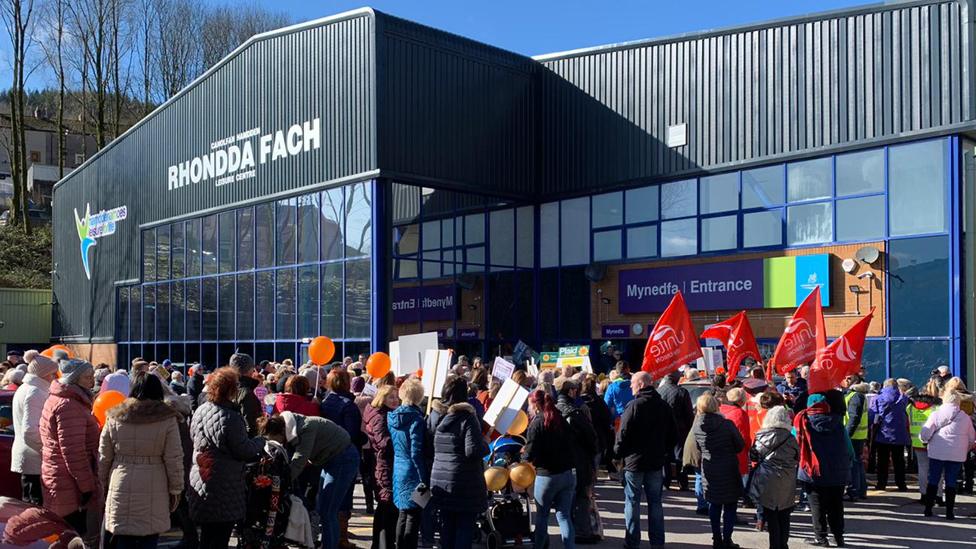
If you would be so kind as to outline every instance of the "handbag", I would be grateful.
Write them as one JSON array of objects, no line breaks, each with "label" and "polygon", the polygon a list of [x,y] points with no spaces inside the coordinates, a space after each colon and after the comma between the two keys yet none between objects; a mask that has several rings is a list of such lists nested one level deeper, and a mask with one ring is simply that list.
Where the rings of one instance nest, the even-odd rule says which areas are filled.
[{"label": "handbag", "polygon": [[751,469],[748,475],[744,490],[746,494],[749,494],[757,471],[759,470],[763,462],[767,461],[777,450],[790,440],[790,436],[786,437],[767,454],[760,461],[756,466]]}]

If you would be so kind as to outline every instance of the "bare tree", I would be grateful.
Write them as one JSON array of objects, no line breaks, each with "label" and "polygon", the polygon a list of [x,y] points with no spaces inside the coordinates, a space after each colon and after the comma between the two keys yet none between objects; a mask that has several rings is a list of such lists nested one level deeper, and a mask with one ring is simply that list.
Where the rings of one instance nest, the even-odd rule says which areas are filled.
[{"label": "bare tree", "polygon": [[158,0],[156,15],[156,63],[159,74],[162,94],[164,98],[172,97],[201,73],[201,59],[197,42],[199,34],[199,23],[204,12],[200,0]]},{"label": "bare tree", "polygon": [[202,60],[204,68],[211,67],[253,35],[289,25],[290,21],[287,14],[265,10],[253,4],[215,6],[208,12],[202,23],[201,36]]},{"label": "bare tree", "polygon": [[28,212],[28,203],[26,195],[27,167],[24,120],[25,116],[24,86],[27,57],[32,41],[34,23],[33,18],[35,5],[33,0],[4,0],[0,6],[0,14],[12,43],[13,79],[10,94],[12,121],[12,129],[11,148],[13,153],[10,157],[14,191],[13,204],[11,210],[11,223],[16,225],[23,223],[24,231],[29,235],[31,230]]},{"label": "bare tree", "polygon": [[131,6],[129,0],[110,0],[111,49],[110,54],[110,60],[114,94],[113,127],[113,138],[118,137],[120,133],[123,103],[125,102],[125,91],[122,85],[121,70],[122,72],[123,59],[128,54],[130,39],[125,23]]},{"label": "bare tree", "polygon": [[153,69],[152,61],[155,55],[158,35],[154,31],[157,24],[157,0],[138,0],[137,10],[139,38],[138,36],[141,67],[142,89],[142,116],[148,115],[152,109],[152,101]]},{"label": "bare tree", "polygon": [[58,168],[59,170],[59,179],[64,177],[65,157],[65,107],[67,87],[65,65],[64,60],[66,33],[66,0],[50,0],[44,18],[49,31],[41,44],[47,64],[54,73],[58,83],[58,96],[56,120]]},{"label": "bare tree", "polygon": [[[107,144],[106,127],[106,106],[108,95],[108,84],[111,67],[110,21],[112,0],[75,0],[67,3],[86,64],[91,72],[95,95],[95,109],[94,116],[96,145],[99,150]],[[87,78],[88,74],[84,74],[83,81]]]}]

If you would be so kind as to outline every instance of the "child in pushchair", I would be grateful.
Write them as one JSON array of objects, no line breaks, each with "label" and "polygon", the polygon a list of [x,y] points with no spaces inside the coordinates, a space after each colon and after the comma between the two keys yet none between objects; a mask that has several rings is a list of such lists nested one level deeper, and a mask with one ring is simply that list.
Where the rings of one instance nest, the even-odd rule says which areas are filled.
[{"label": "child in pushchair", "polygon": [[254,549],[274,549],[287,547],[289,543],[284,536],[288,525],[292,503],[289,496],[291,492],[291,476],[288,453],[281,445],[273,441],[268,441],[259,462],[249,465],[246,475],[248,494],[246,518],[241,524],[239,530],[240,535],[239,546]]},{"label": "child in pushchair", "polygon": [[486,472],[486,479],[489,485],[490,499],[487,510],[478,520],[479,532],[485,535],[485,543],[488,549],[495,549],[523,545],[531,545],[532,533],[528,502],[528,492],[524,488],[519,491],[509,479],[508,472],[509,468],[520,463],[522,449],[526,443],[522,436],[505,435],[494,440],[490,446],[491,451],[486,461],[489,468]]}]

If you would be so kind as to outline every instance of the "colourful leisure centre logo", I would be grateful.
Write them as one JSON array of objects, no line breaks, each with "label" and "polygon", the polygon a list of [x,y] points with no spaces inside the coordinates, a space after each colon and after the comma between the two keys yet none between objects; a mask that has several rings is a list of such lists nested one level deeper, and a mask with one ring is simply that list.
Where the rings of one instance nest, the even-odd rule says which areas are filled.
[{"label": "colourful leisure centre logo", "polygon": [[84,217],[80,217],[77,209],[74,209],[75,222],[80,242],[80,249],[82,261],[87,278],[91,280],[90,248],[96,244],[96,239],[111,235],[116,232],[118,222],[127,219],[127,207],[123,205],[109,210],[102,210],[92,216],[90,212],[90,204],[86,204]]}]

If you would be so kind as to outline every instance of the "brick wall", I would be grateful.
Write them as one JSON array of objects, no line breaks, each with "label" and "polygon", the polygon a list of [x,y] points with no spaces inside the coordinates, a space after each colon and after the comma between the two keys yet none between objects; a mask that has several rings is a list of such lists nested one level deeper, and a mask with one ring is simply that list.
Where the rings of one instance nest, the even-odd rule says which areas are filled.
[{"label": "brick wall", "polygon": [[[74,357],[85,359],[96,366],[100,363],[104,363],[111,366],[116,364],[117,359],[118,361],[117,345],[113,343],[93,344],[77,344],[69,343],[64,345],[66,345]],[[128,369],[128,365],[118,365],[118,367]]]},{"label": "brick wall", "polygon": [[[856,276],[871,270],[875,275],[871,297],[877,310],[868,332],[869,337],[884,336],[884,320],[885,316],[884,287],[886,280],[884,270],[886,258],[884,252],[873,267],[859,262],[857,268],[852,274],[844,273],[841,263],[845,258],[853,258],[858,249],[870,245],[884,251],[884,242],[878,242],[743,254],[703,259],[695,258],[609,266],[603,281],[591,284],[591,338],[602,339],[602,324],[642,324],[646,330],[639,336],[631,336],[637,339],[646,338],[647,325],[656,321],[660,314],[620,314],[618,299],[618,272],[625,269],[654,268],[682,265],[716,263],[749,259],[830,253],[831,306],[823,310],[828,337],[838,337],[869,311],[869,294],[860,294],[860,315],[857,314],[857,297],[849,291],[849,286],[856,285],[868,289],[868,280],[860,280]],[[757,338],[778,339],[795,309],[749,309],[748,315]],[[702,331],[705,325],[727,318],[739,311],[693,311],[692,317],[697,330]],[[610,298],[611,304],[603,304],[600,298]]]}]

